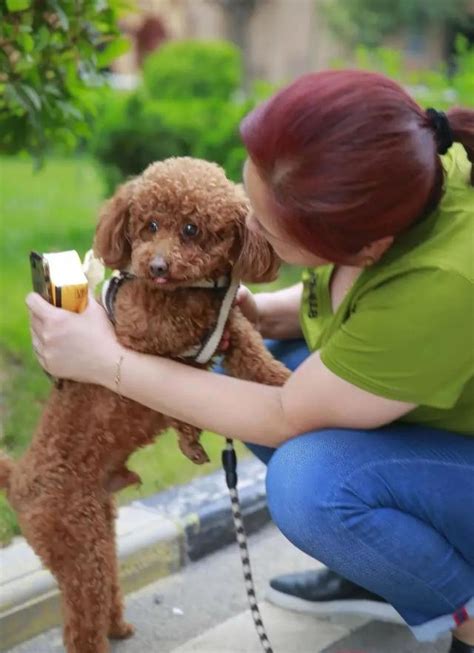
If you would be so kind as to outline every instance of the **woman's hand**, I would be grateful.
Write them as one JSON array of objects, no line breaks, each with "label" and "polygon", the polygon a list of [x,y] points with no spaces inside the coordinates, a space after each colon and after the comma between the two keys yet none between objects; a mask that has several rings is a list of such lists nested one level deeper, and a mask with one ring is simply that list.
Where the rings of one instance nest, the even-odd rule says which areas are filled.
[{"label": "woman's hand", "polygon": [[236,296],[235,305],[239,307],[243,314],[253,325],[258,330],[260,330],[260,312],[256,297],[247,287],[242,285],[239,289]]},{"label": "woman's hand", "polygon": [[[299,311],[303,287],[301,283],[279,291],[254,294],[245,286],[240,287],[236,296],[235,305],[239,307],[243,314],[261,334],[263,338],[273,339],[302,338],[302,333],[299,318]],[[219,348],[223,353],[229,348],[229,333],[225,331]]]},{"label": "woman's hand", "polygon": [[116,339],[114,331],[105,312],[92,295],[89,295],[88,305],[84,313],[78,314],[52,306],[37,293],[31,293],[27,296],[26,301],[30,314],[33,348],[42,367],[54,377],[70,379],[77,381],[101,384],[113,377],[115,367],[123,349]]},{"label": "woman's hand", "polygon": [[279,291],[267,292],[261,292],[255,295],[247,288],[243,286],[239,289],[236,300],[236,304],[245,316],[261,334],[263,338],[275,339],[296,338],[301,338],[302,334],[299,319],[299,311],[303,288],[301,283]]}]

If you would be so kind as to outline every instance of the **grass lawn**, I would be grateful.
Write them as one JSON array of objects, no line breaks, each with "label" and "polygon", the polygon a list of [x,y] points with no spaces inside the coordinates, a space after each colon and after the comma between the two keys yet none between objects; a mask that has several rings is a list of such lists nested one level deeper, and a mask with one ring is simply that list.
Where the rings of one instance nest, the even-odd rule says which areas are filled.
[{"label": "grass lawn", "polygon": [[[16,158],[2,158],[0,162],[0,304],[2,308],[0,316],[0,413],[3,429],[1,446],[15,457],[19,456],[29,443],[43,403],[50,390],[50,383],[33,356],[24,298],[31,288],[31,281],[28,257],[30,250],[47,251],[76,249],[82,256],[91,244],[98,207],[102,198],[103,189],[99,175],[90,160],[82,159],[51,160],[39,173],[34,172],[29,161]],[[178,451],[174,433],[170,432],[158,439],[156,443],[136,453],[130,460],[130,466],[142,476],[143,484],[140,489],[129,488],[119,494],[119,502],[124,503],[202,474],[208,473],[219,466],[223,439],[213,434],[204,434],[203,442],[212,463],[199,467],[194,465]],[[0,543],[6,543],[19,531],[14,514],[9,508],[3,493],[0,493]],[[245,447],[239,447],[241,453],[245,451]]]}]

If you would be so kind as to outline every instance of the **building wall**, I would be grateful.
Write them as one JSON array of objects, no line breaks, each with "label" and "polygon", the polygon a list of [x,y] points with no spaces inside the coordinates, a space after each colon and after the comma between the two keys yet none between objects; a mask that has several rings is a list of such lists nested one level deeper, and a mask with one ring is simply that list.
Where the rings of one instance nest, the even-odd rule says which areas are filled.
[{"label": "building wall", "polygon": [[[291,78],[308,71],[327,67],[333,59],[344,55],[344,50],[328,30],[316,0],[258,0],[256,8],[249,22],[247,39],[249,67],[252,77],[275,82]],[[209,38],[228,38],[228,32],[224,12],[219,0],[184,0],[183,9],[187,16],[187,37],[202,39]]]},{"label": "building wall", "polygon": [[[330,30],[325,20],[321,7],[323,0],[256,0],[256,7],[248,23],[245,61],[248,74],[252,78],[278,82],[288,80],[306,72],[327,68],[336,59],[349,61],[349,53],[342,43]],[[160,16],[168,39],[229,39],[229,26],[221,0],[137,0],[138,11],[128,16],[123,22],[124,31],[129,34],[132,41],[137,25],[148,15]],[[445,36],[441,29],[432,29],[422,33],[405,32],[386,40],[386,46],[403,51],[408,67],[437,66],[445,57]],[[116,63],[114,69],[121,72],[134,73],[138,68],[136,46]]]},{"label": "building wall", "polygon": [[226,33],[225,16],[219,4],[218,0],[181,0],[183,16],[184,34],[184,38],[209,39],[215,39],[226,38]]},{"label": "building wall", "polygon": [[249,57],[252,64],[252,73],[253,77],[266,79],[272,82],[284,80],[297,74],[309,71],[313,67],[312,56],[312,45],[314,25],[314,0],[296,0],[292,2],[285,0],[263,0],[258,6],[250,22],[249,29]]}]

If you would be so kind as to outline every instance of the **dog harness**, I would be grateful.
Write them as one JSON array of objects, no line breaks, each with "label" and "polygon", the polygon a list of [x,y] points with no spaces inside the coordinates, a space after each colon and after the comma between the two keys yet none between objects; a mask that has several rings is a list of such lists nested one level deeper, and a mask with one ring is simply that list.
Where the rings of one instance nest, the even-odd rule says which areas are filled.
[{"label": "dog harness", "polygon": [[[203,288],[222,291],[222,299],[217,320],[213,328],[205,337],[202,342],[190,347],[178,357],[186,360],[192,360],[200,364],[207,364],[215,354],[221,340],[239,285],[239,281],[230,276],[221,276],[216,281],[204,279],[191,284],[185,288]],[[102,303],[111,322],[115,325],[114,306],[118,291],[124,282],[137,277],[126,270],[121,271],[115,270],[109,279],[104,282],[102,289]]]}]

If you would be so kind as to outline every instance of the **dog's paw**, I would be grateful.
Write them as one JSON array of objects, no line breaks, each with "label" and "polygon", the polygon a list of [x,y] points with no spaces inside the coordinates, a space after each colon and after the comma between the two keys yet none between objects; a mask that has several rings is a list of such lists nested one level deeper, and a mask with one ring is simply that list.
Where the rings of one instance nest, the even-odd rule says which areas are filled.
[{"label": "dog's paw", "polygon": [[179,439],[179,445],[182,453],[194,463],[199,465],[204,463],[209,462],[209,458],[206,452],[199,442],[195,441],[190,442],[183,439]]},{"label": "dog's paw", "polygon": [[198,444],[198,445],[192,447],[186,454],[190,459],[194,463],[200,465],[206,463],[210,460],[206,452],[202,446]]},{"label": "dog's paw", "polygon": [[201,449],[195,451],[192,455],[192,461],[196,464],[203,464],[209,462],[210,460],[207,454],[203,448],[199,448]]},{"label": "dog's paw", "polygon": [[135,627],[132,625],[125,622],[120,622],[111,625],[109,630],[108,637],[112,639],[126,639],[134,635],[135,631]]}]

